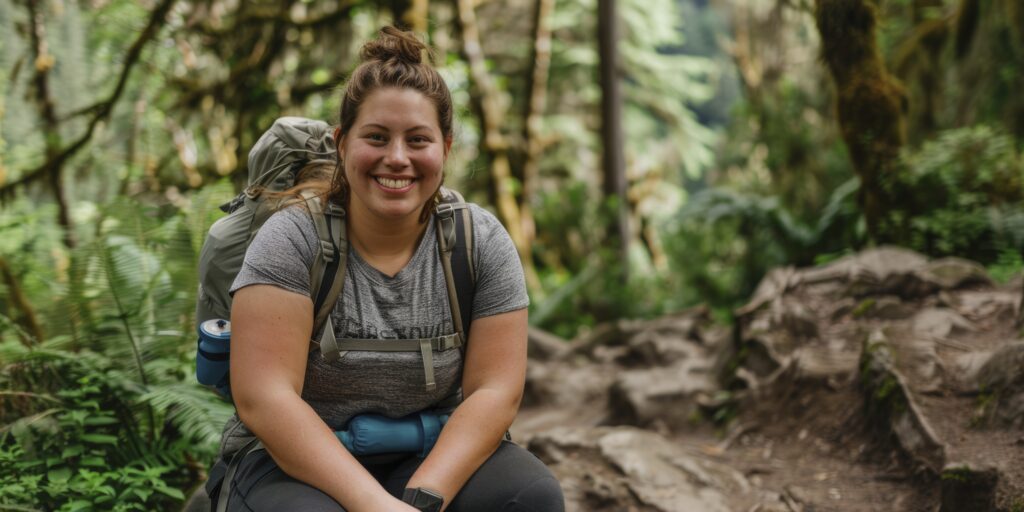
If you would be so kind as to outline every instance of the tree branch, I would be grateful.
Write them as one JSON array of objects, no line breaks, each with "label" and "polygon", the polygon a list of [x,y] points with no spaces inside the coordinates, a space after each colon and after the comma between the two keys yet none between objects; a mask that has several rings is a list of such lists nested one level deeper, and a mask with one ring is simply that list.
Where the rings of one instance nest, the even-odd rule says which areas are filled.
[{"label": "tree branch", "polygon": [[[29,15],[28,30],[35,71],[32,78],[34,89],[34,100],[42,120],[46,159],[51,161],[59,151],[61,140],[56,110],[50,89],[49,73],[56,61],[49,51],[45,30],[45,20],[38,0],[26,0],[26,8]],[[61,168],[51,166],[44,174],[58,206],[57,219],[64,232],[63,241],[68,248],[73,248],[75,244],[68,206],[61,182]]]},{"label": "tree branch", "polygon": [[334,11],[312,18],[308,18],[300,20],[293,20],[286,10],[283,16],[280,7],[250,10],[239,16],[236,22],[229,26],[221,27],[212,27],[207,23],[198,24],[189,28],[199,34],[207,36],[218,37],[234,33],[240,28],[246,25],[278,25],[282,24],[299,29],[308,28],[314,28],[330,24],[348,17],[353,7],[357,6],[359,2],[355,0],[350,0],[342,3]]},{"label": "tree branch", "polygon": [[123,93],[132,70],[139,60],[146,44],[156,36],[166,17],[177,0],[161,0],[152,12],[147,25],[135,40],[127,53],[116,85],[112,93],[104,100],[86,109],[94,112],[85,132],[65,148],[57,150],[40,166],[25,173],[18,179],[0,187],[0,201],[9,199],[16,189],[34,182],[53,172],[59,172],[64,164],[90,141],[98,124],[107,119]]}]

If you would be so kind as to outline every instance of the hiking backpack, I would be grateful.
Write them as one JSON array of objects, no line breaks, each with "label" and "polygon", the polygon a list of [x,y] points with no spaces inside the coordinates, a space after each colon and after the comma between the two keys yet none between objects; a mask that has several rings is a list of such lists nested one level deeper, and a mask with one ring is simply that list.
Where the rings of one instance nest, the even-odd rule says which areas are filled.
[{"label": "hiking backpack", "polygon": [[[285,191],[293,186],[299,173],[307,166],[334,164],[336,156],[335,142],[329,126],[324,122],[295,117],[281,117],[258,140],[249,153],[247,187],[231,201],[220,207],[229,214],[212,224],[201,250],[199,261],[199,283],[196,316],[199,339],[197,343],[197,380],[230,399],[229,373],[231,296],[228,291],[242,265],[247,248],[260,228],[274,212],[297,201],[293,198],[268,197],[267,192]],[[473,229],[470,210],[460,194],[442,187],[441,201],[434,210],[439,253],[444,271],[454,334],[434,338],[395,340],[336,339],[330,315],[342,290],[348,249],[343,208],[329,200],[326,205],[312,192],[306,191],[301,194],[314,224],[319,243],[311,271],[311,295],[314,299],[314,317],[310,351],[319,346],[325,359],[336,360],[351,350],[419,351],[423,358],[426,390],[435,389],[432,350],[464,349],[470,328],[475,282],[473,258]]]}]

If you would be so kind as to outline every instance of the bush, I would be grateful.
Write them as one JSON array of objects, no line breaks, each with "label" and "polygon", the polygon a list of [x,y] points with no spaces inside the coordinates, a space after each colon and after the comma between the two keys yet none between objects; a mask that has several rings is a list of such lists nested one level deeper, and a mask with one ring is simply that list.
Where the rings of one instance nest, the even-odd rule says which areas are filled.
[{"label": "bush", "polygon": [[982,125],[947,131],[902,157],[903,171],[892,175],[884,185],[898,197],[905,197],[908,204],[891,212],[883,221],[882,228],[894,239],[911,248],[933,256],[957,255],[989,264],[997,261],[1003,252],[1024,250],[1024,189],[1024,164],[1010,136]]}]

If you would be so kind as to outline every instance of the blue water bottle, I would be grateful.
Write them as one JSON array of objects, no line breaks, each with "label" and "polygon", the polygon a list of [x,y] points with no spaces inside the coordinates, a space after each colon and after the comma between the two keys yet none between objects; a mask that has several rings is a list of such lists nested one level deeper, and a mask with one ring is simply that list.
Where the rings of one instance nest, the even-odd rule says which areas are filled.
[{"label": "blue water bottle", "polygon": [[230,322],[222,319],[212,319],[201,323],[198,328],[199,335],[198,344],[196,372],[197,380],[202,384],[215,387],[219,394],[230,398],[229,366],[230,344]]}]

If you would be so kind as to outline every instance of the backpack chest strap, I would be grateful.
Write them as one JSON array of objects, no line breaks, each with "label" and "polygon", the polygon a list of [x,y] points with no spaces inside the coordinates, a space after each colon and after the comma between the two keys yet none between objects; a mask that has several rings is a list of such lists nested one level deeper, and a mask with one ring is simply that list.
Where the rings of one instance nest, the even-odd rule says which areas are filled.
[{"label": "backpack chest strap", "polygon": [[427,391],[434,391],[436,387],[433,359],[433,351],[444,351],[461,348],[464,343],[462,335],[458,333],[429,338],[409,339],[371,339],[349,338],[336,339],[326,334],[332,330],[329,324],[324,336],[319,343],[323,357],[329,361],[336,361],[349,351],[404,352],[420,352],[422,357],[425,379],[425,386]]},{"label": "backpack chest strap", "polygon": [[447,335],[429,338],[407,339],[376,339],[344,338],[337,340],[337,346],[340,351],[372,351],[395,352],[418,352],[425,343],[431,350],[444,351],[461,347],[463,342],[457,332]]}]

